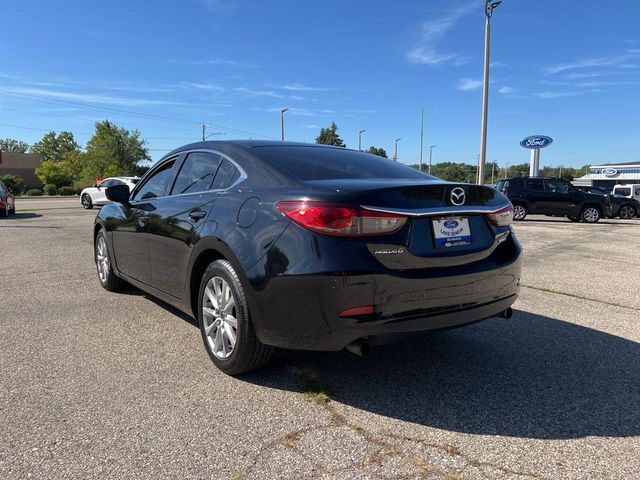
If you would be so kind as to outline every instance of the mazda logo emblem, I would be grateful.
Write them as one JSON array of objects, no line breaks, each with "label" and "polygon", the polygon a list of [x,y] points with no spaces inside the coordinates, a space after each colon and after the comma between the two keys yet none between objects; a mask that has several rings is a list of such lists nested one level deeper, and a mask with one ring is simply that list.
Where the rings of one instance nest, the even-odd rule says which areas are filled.
[{"label": "mazda logo emblem", "polygon": [[451,203],[454,205],[459,206],[464,204],[466,199],[466,195],[464,189],[459,187],[455,187],[457,188],[452,189],[450,196]]}]

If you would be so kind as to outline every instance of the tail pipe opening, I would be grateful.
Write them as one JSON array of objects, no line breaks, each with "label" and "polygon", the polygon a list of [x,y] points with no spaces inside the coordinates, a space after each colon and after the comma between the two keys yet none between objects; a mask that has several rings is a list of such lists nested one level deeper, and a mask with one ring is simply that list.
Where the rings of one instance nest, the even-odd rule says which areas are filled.
[{"label": "tail pipe opening", "polygon": [[499,317],[506,319],[510,319],[513,315],[513,311],[511,307],[508,307],[508,308],[499,314]]},{"label": "tail pipe opening", "polygon": [[359,339],[352,342],[345,347],[349,351],[355,354],[360,356],[365,357],[369,356],[372,352],[372,346],[370,342],[365,339]]}]

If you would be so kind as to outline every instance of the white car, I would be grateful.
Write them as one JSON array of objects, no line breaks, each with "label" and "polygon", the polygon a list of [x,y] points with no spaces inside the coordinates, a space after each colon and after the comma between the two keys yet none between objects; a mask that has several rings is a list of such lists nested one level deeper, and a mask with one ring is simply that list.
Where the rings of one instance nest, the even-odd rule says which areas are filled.
[{"label": "white car", "polygon": [[634,199],[640,201],[640,184],[629,184],[625,185],[615,185],[613,189],[613,194],[625,197]]},{"label": "white car", "polygon": [[89,187],[82,190],[80,197],[83,208],[90,209],[95,205],[103,205],[111,202],[106,197],[106,188],[117,185],[128,185],[130,190],[133,190],[135,184],[139,181],[140,177],[111,177],[103,180],[98,184],[93,187]]}]

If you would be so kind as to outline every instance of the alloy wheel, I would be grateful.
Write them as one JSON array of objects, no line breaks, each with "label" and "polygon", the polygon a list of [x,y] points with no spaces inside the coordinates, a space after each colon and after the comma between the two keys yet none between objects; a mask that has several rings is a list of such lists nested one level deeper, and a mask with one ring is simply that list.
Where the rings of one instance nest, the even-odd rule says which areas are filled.
[{"label": "alloy wheel", "polygon": [[98,273],[100,281],[104,284],[107,282],[110,268],[110,263],[105,239],[103,235],[99,235],[97,240],[96,247],[96,261]]},{"label": "alloy wheel", "polygon": [[619,217],[623,219],[631,219],[635,216],[635,212],[634,208],[628,205],[622,206],[619,212]]},{"label": "alloy wheel", "polygon": [[91,203],[91,200],[89,196],[85,194],[82,198],[81,200],[82,204],[85,209],[88,209]]},{"label": "alloy wheel", "polygon": [[526,211],[524,207],[520,205],[514,205],[513,209],[514,215],[514,219],[516,220],[520,220],[526,217]]},{"label": "alloy wheel", "polygon": [[204,290],[202,305],[202,315],[207,342],[211,352],[219,359],[226,359],[232,354],[236,344],[238,325],[235,297],[228,283],[222,277],[216,276],[209,280]]},{"label": "alloy wheel", "polygon": [[583,219],[588,222],[590,223],[594,223],[598,221],[600,217],[600,215],[598,211],[595,207],[589,207],[584,210],[583,215]]}]

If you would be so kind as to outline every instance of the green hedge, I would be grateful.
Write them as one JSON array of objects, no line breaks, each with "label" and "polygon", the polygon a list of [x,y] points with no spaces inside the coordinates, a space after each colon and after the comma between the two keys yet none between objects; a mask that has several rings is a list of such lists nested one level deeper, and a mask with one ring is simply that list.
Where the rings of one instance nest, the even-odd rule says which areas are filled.
[{"label": "green hedge", "polygon": [[43,194],[42,190],[38,189],[28,189],[26,193],[27,196],[42,196]]},{"label": "green hedge", "polygon": [[68,186],[64,186],[59,189],[58,190],[58,194],[62,196],[68,196],[75,195],[75,189],[72,187]]},{"label": "green hedge", "polygon": [[58,190],[55,184],[47,184],[43,186],[43,191],[45,195],[53,196],[57,195],[58,191]]}]

